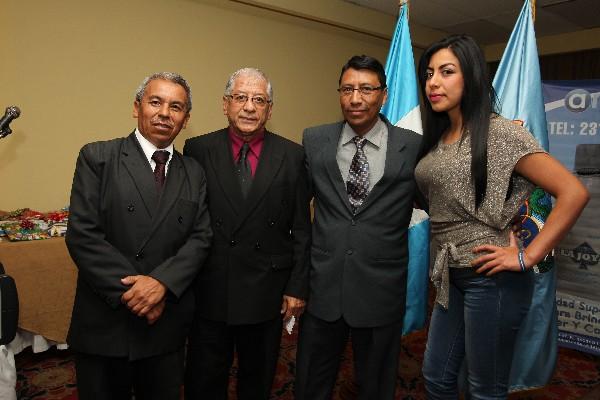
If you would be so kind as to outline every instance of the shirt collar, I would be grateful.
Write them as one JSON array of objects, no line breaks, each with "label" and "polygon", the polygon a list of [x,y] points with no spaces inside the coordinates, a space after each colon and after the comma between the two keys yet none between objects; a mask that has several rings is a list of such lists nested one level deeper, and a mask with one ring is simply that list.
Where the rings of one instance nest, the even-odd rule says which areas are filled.
[{"label": "shirt collar", "polygon": [[160,150],[165,150],[170,153],[168,162],[170,161],[173,155],[174,151],[174,147],[173,143],[166,147],[161,149],[157,148],[154,144],[147,140],[141,133],[137,127],[135,130],[135,135],[148,161],[150,162],[152,156],[155,151]]},{"label": "shirt collar", "polygon": [[[250,150],[255,156],[259,155],[262,144],[264,140],[264,129],[263,132],[257,134],[248,142]],[[228,132],[231,141],[234,154],[236,157],[239,152],[244,142],[242,139],[233,132],[233,128],[229,127]]]},{"label": "shirt collar", "polygon": [[[368,142],[378,148],[380,148],[384,130],[386,126],[380,117],[378,117],[377,121],[373,127],[364,135]],[[357,134],[347,122],[343,125],[341,142],[343,146],[347,144],[352,142],[352,140]]]}]

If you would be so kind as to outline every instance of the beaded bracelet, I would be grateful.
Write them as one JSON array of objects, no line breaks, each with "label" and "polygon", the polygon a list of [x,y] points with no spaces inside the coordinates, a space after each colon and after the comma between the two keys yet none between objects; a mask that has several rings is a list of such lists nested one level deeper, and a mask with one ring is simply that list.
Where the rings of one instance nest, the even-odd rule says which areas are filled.
[{"label": "beaded bracelet", "polygon": [[526,270],[526,268],[524,260],[524,250],[519,250],[518,255],[518,259],[521,270],[521,272],[525,272]]}]

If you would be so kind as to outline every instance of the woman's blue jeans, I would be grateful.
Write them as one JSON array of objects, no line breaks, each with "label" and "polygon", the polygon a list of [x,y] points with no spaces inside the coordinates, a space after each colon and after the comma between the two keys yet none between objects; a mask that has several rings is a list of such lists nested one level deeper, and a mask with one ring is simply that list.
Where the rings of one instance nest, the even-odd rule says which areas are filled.
[{"label": "woman's blue jeans", "polygon": [[433,311],[424,359],[423,372],[428,399],[458,399],[459,373],[464,360],[466,361],[468,390],[471,399],[507,399],[510,370],[516,336],[523,318],[528,310],[531,300],[533,281],[531,272],[502,272],[489,277],[478,274],[471,268],[450,268],[449,306],[447,311],[436,303]]}]

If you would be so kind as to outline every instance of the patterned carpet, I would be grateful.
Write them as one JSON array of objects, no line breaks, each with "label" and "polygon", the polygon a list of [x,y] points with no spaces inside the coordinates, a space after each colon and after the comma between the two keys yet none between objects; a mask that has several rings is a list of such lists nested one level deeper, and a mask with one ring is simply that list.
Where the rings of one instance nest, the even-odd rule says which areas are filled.
[{"label": "patterned carpet", "polygon": [[[29,349],[16,356],[16,362],[18,371],[17,396],[18,400],[77,400],[73,356],[67,351],[52,350],[34,355]],[[590,355],[573,350],[560,348],[558,364],[554,375],[549,385],[537,390],[512,394],[509,400],[549,400],[600,399],[600,357]],[[418,400],[425,399],[423,384],[420,371],[425,342],[426,332],[422,331],[406,336],[403,340],[396,399],[409,400]],[[272,399],[293,400],[293,380],[295,365],[296,335],[289,336],[284,333],[277,373],[273,390]],[[356,389],[353,382],[351,350],[349,346],[344,354],[333,400],[350,400],[356,398]],[[230,400],[236,399],[232,385],[230,389]],[[236,379],[234,367],[232,382]]]}]

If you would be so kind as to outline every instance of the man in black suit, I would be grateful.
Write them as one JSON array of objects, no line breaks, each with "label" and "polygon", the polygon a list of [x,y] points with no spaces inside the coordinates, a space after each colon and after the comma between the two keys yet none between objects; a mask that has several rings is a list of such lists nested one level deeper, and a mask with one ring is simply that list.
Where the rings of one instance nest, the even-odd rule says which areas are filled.
[{"label": "man in black suit", "polygon": [[303,310],[307,289],[307,257],[310,232],[310,213],[303,151],[301,146],[266,130],[265,125],[271,115],[273,98],[271,84],[262,72],[253,68],[244,68],[232,74],[226,86],[223,98],[223,109],[230,127],[185,141],[184,153],[197,159],[207,172],[208,202],[214,236],[213,245],[206,265],[198,276],[195,284],[197,305],[192,331],[189,337],[185,384],[186,399],[226,399],[229,373],[235,349],[238,359],[237,386],[238,400],[268,399],[277,362],[283,321],[299,316]]},{"label": "man in black suit", "polygon": [[191,107],[191,93],[187,82],[177,74],[165,72],[152,75],[144,80],[135,97],[133,115],[138,121],[138,128],[127,137],[84,145],[78,157],[71,194],[70,213],[66,242],[70,253],[78,268],[76,295],[67,342],[76,353],[76,368],[79,399],[111,400],[130,399],[133,391],[136,399],[178,400],[183,379],[184,344],[193,316],[194,301],[192,290],[188,288],[207,256],[212,234],[206,202],[206,181],[204,173],[198,163],[174,150],[172,142],[189,119]]},{"label": "man in black suit", "polygon": [[392,126],[379,112],[387,97],[386,79],[383,67],[376,59],[366,56],[354,56],[343,66],[339,82],[340,104],[345,121],[306,129],[303,136],[309,180],[314,198],[315,211],[310,261],[310,285],[307,309],[301,321],[297,357],[296,400],[318,400],[331,398],[341,355],[351,335],[355,368],[360,400],[393,399],[405,306],[408,253],[407,240],[415,190],[413,174],[421,138],[414,132]]}]

